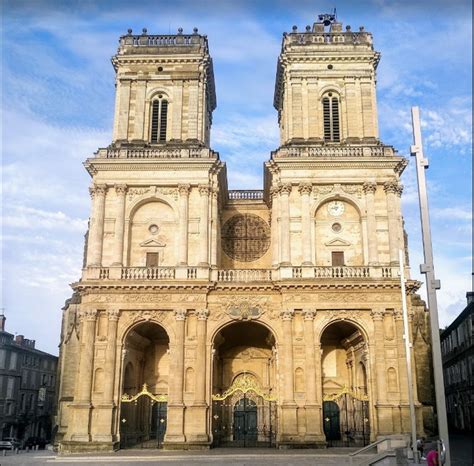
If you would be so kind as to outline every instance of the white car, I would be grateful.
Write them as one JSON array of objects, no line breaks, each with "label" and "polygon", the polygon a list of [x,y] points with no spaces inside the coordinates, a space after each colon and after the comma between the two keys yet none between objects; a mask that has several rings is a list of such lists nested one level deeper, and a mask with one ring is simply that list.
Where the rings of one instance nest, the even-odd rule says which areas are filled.
[{"label": "white car", "polygon": [[0,440],[0,450],[13,450],[20,447],[20,443],[17,439],[13,438],[6,438],[2,440]]}]

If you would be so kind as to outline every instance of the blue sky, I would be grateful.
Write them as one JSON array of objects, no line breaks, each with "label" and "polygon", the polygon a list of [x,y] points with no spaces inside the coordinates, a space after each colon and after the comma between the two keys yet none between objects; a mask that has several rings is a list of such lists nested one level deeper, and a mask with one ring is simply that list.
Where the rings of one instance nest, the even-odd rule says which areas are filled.
[{"label": "blue sky", "polygon": [[[175,33],[180,26],[188,33],[195,27],[208,36],[214,63],[218,105],[213,117],[212,146],[227,163],[230,188],[262,188],[262,164],[279,144],[276,112],[272,106],[276,62],[280,49],[282,33],[296,24],[301,31],[321,13],[333,11],[333,1],[144,1],[79,1],[5,0],[2,15],[2,151],[3,157],[2,306],[6,310],[8,331],[36,339],[38,348],[57,354],[62,304],[72,294],[68,284],[80,278],[84,235],[89,213],[89,177],[81,163],[98,148],[110,144],[114,98],[114,72],[109,59],[116,51],[118,38],[130,27],[138,34],[145,26],[151,34]],[[356,29],[361,25],[374,34],[375,48],[383,53],[378,72],[378,101],[381,139],[407,156],[411,142],[410,107],[415,104],[421,107],[425,152],[430,161],[428,177],[436,273],[443,285],[438,295],[441,325],[447,325],[465,306],[465,292],[472,290],[472,115],[472,84],[471,5],[468,0],[432,1],[345,0],[337,2],[338,19]],[[412,276],[419,279],[418,264],[423,262],[414,165],[412,161],[404,173],[403,211],[409,236]]]}]

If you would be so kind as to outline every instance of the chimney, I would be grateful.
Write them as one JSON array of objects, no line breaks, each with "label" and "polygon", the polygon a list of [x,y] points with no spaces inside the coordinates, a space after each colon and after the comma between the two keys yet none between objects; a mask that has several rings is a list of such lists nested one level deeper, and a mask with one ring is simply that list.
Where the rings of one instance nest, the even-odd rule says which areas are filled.
[{"label": "chimney", "polygon": [[474,292],[467,292],[466,295],[467,301],[467,305],[468,305],[474,302]]},{"label": "chimney", "polygon": [[0,331],[5,331],[5,324],[6,318],[3,312],[3,310],[1,310],[0,313]]}]

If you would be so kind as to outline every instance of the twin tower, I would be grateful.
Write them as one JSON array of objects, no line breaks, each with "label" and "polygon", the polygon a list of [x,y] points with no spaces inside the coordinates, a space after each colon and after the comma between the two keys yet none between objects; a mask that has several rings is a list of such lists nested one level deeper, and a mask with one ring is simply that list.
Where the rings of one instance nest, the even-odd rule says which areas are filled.
[{"label": "twin tower", "polygon": [[[399,179],[407,161],[379,140],[376,98],[376,70],[380,55],[374,50],[371,33],[342,26],[333,15],[323,15],[311,26],[284,34],[277,68],[274,101],[280,129],[280,145],[265,164],[263,190],[228,190],[225,165],[210,147],[212,116],[216,103],[213,68],[206,37],[198,33],[169,35],[128,34],[121,37],[117,54],[111,59],[116,72],[116,101],[112,143],[85,162],[91,178],[92,207],[81,279],[72,285],[74,294],[64,307],[61,342],[58,429],[57,441],[63,451],[108,450],[138,445],[172,449],[220,446],[359,446],[382,436],[407,433],[410,426],[399,278],[399,250],[407,251],[400,207],[402,188]],[[415,347],[415,382],[429,378],[429,347],[424,338],[428,321],[424,306],[414,293],[420,283],[408,280],[412,340]],[[431,393],[427,383],[415,386],[419,428],[429,425]]]}]

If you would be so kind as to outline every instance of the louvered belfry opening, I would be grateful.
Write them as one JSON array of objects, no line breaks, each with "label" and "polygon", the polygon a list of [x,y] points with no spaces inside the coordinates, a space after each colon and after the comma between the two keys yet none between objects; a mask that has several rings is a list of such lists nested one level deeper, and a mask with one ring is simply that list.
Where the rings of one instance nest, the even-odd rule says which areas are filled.
[{"label": "louvered belfry opening", "polygon": [[166,142],[167,126],[168,101],[164,99],[157,99],[152,102],[151,129],[151,142],[153,143]]},{"label": "louvered belfry opening", "polygon": [[339,107],[339,101],[337,97],[332,95],[330,92],[328,95],[324,97],[322,101],[323,105],[324,136],[324,140],[328,142],[340,142],[340,130]]}]

